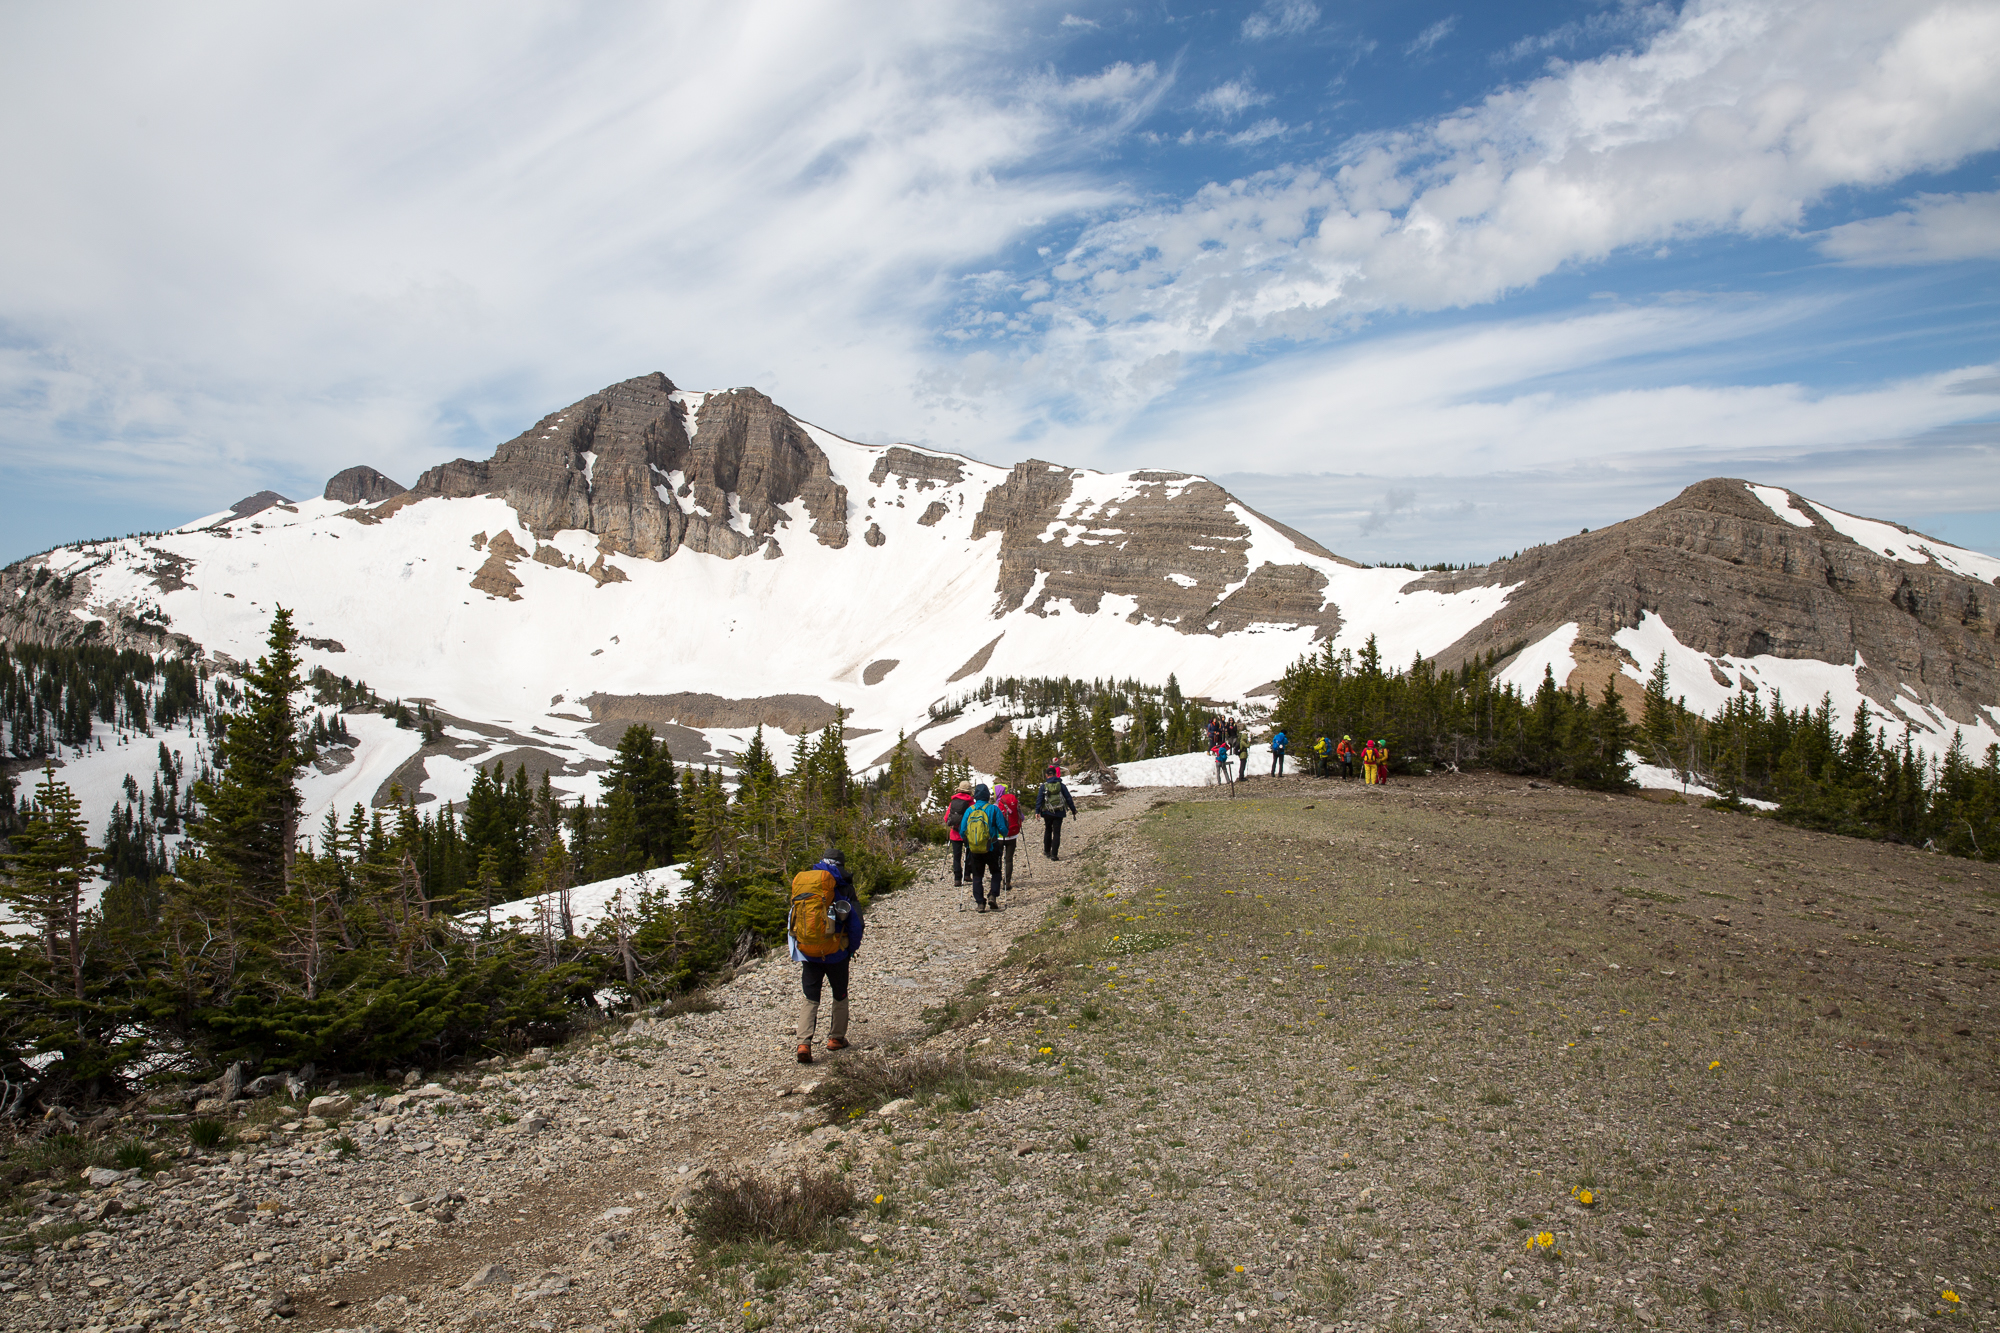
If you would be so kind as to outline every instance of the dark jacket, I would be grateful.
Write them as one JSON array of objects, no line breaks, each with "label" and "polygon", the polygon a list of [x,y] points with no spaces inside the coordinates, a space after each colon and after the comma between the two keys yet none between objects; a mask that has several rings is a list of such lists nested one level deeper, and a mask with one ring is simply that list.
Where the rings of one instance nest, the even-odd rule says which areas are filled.
[{"label": "dark jacket", "polygon": [[846,949],[815,959],[809,959],[799,951],[795,942],[788,934],[788,943],[792,960],[798,962],[811,961],[826,964],[842,962],[852,957],[860,947],[865,930],[865,921],[851,879],[844,869],[822,859],[808,869],[823,869],[831,872],[836,880],[835,902],[844,901],[850,905],[845,927],[849,942]]},{"label": "dark jacket", "polygon": [[[1066,813],[1076,813],[1076,805],[1066,785],[1058,778],[1045,780],[1037,789],[1035,811],[1045,818],[1061,818]],[[1052,782],[1060,790],[1060,800],[1053,801],[1049,799],[1048,785]]]},{"label": "dark jacket", "polygon": [[957,841],[962,839],[961,828],[964,813],[973,803],[973,797],[968,793],[955,793],[948,804],[945,820],[950,840]]}]

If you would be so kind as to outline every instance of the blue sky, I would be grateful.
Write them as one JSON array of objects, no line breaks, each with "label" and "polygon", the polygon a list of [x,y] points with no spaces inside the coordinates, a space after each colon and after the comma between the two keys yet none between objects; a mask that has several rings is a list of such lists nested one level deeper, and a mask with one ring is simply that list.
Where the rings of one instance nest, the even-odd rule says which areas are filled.
[{"label": "blue sky", "polygon": [[1193,469],[1357,560],[1479,560],[1642,512],[1704,476],[1743,475],[2000,554],[2000,7],[1991,3],[1345,4],[1277,0],[1245,5],[864,5],[0,6],[0,173],[0,560],[73,538],[171,525],[262,488],[310,495],[338,468],[364,461],[405,482],[453,455],[483,456],[541,414],[613,381],[659,368],[689,388],[755,385],[804,418],[866,441],[913,440],[991,460]]}]

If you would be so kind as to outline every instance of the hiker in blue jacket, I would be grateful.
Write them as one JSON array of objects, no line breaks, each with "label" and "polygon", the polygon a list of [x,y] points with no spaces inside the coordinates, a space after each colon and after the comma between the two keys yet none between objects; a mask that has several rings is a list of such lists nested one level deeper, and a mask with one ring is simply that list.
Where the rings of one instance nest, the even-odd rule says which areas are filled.
[{"label": "hiker in blue jacket", "polygon": [[1061,770],[1056,764],[1050,764],[1036,795],[1036,812],[1044,821],[1044,856],[1052,860],[1059,860],[1062,824],[1066,814],[1076,814],[1076,806],[1067,786],[1061,781]]},{"label": "hiker in blue jacket", "polygon": [[830,1053],[850,1046],[846,1036],[849,1019],[848,998],[850,963],[861,945],[866,925],[851,879],[845,869],[843,853],[833,847],[810,869],[831,872],[835,881],[835,914],[841,916],[848,944],[842,949],[815,957],[801,952],[797,939],[788,933],[791,960],[802,964],[801,981],[803,997],[798,1014],[798,1063],[812,1064],[812,1046],[823,985],[831,986],[832,998],[829,1035],[824,1048]]},{"label": "hiker in blue jacket", "polygon": [[1274,777],[1283,775],[1288,743],[1288,735],[1281,727],[1274,735],[1270,743],[1271,759],[1271,773]]},{"label": "hiker in blue jacket", "polygon": [[1002,881],[1002,843],[1008,824],[1007,816],[992,799],[990,790],[984,783],[973,789],[972,802],[960,817],[959,832],[964,844],[967,867],[977,908],[982,913],[990,909],[983,883],[990,871],[992,884],[990,910],[999,910]]}]

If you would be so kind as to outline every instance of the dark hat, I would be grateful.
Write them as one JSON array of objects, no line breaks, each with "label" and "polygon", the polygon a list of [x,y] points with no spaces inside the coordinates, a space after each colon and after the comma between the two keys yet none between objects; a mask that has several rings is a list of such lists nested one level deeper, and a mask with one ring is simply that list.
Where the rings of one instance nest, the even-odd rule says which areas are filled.
[{"label": "dark hat", "polygon": [[990,789],[983,783],[974,787],[973,795],[975,800],[982,802],[989,800],[991,796]]},{"label": "dark hat", "polygon": [[821,860],[834,866],[844,868],[844,857],[841,851],[836,847],[832,847],[825,852]]}]

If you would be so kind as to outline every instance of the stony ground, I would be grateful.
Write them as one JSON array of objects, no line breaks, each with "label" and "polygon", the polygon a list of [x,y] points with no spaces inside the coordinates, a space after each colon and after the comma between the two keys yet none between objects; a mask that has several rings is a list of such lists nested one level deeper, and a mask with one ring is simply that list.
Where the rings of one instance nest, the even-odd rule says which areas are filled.
[{"label": "stony ground", "polygon": [[[137,1181],[26,1200],[47,1223],[0,1267],[0,1327],[588,1328],[1071,1329],[1231,1325],[1358,1329],[1994,1327],[2000,1286],[1992,982],[2000,961],[2000,878],[1991,867],[1793,830],[1727,813],[1485,777],[1447,777],[1377,789],[1300,779],[1220,792],[1123,793],[1075,823],[1063,864],[1027,855],[1009,912],[974,915],[940,874],[878,905],[856,979],[857,1050],[803,1070],[787,1041],[796,969],[774,959],[713,990],[717,1011],[653,1018],[542,1057],[364,1101],[337,1127],[286,1129],[282,1103],[261,1102],[230,1152]],[[704,1173],[747,1169],[778,1180],[831,1171],[860,1205],[814,1245],[702,1245],[685,1208]],[[808,1104],[799,1089],[815,1080],[911,1059],[914,1052],[960,1060],[958,1076],[899,1106]]]}]

